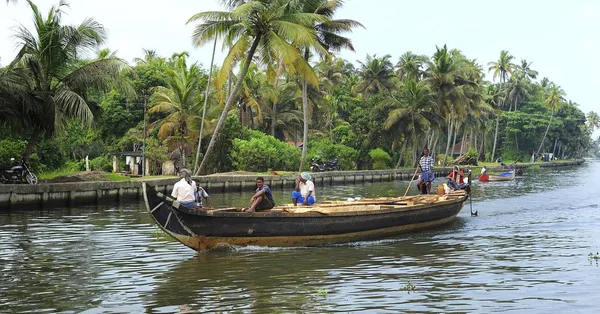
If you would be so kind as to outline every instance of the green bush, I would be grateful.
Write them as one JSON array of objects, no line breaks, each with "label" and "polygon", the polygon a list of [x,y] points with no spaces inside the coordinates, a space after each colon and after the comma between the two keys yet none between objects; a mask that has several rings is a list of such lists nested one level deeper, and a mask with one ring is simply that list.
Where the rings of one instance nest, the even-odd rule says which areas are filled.
[{"label": "green bush", "polygon": [[18,141],[7,139],[0,141],[0,165],[8,165],[12,164],[10,158],[15,158],[15,160],[20,160],[22,157],[26,147],[27,141]]},{"label": "green bush", "polygon": [[356,141],[357,137],[356,135],[348,125],[340,125],[336,127],[332,130],[332,132],[333,142],[336,143],[344,145],[350,145]]},{"label": "green bush", "polygon": [[[307,156],[307,160],[310,160],[314,158],[319,158],[323,161],[330,160],[337,158],[342,170],[355,170],[355,162],[358,156],[358,151],[353,148],[340,144],[334,144],[329,140],[315,140],[310,142],[309,140]],[[306,169],[308,169],[308,161],[306,164]]]},{"label": "green bush", "polygon": [[369,156],[371,157],[372,164],[373,169],[377,170],[384,169],[389,169],[391,164],[392,159],[390,155],[386,152],[380,148],[375,148],[377,149],[374,149],[369,152]]},{"label": "green bush", "polygon": [[259,131],[252,130],[248,130],[250,138],[247,140],[238,138],[233,140],[233,148],[230,152],[233,163],[237,170],[253,171],[260,172],[268,171],[269,169],[284,170],[296,170],[300,162],[301,151],[293,145],[289,145]]},{"label": "green bush", "polygon": [[438,154],[435,160],[436,166],[438,161],[442,164],[444,164],[444,159],[445,161],[446,159],[446,163],[445,164],[447,165],[451,164],[453,160],[452,156],[447,156],[444,154]]},{"label": "green bush", "polygon": [[111,159],[109,155],[103,155],[90,160],[90,169],[96,171],[100,171],[111,172],[112,170],[112,164]]}]

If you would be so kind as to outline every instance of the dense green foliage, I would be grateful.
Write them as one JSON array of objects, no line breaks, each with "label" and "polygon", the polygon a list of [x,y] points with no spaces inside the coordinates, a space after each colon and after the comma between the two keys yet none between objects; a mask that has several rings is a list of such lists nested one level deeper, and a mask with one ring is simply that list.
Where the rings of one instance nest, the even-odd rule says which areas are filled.
[{"label": "dense green foliage", "polygon": [[[200,45],[217,37],[232,36],[226,61],[213,69],[214,74],[209,81],[209,69],[188,61],[188,54],[180,51],[166,58],[149,49],[129,67],[106,49],[92,57],[89,52],[105,42],[105,30],[93,19],[74,27],[61,24],[62,5],[45,18],[31,2],[32,15],[47,27],[28,31],[18,27],[15,35],[20,51],[15,60],[0,70],[0,163],[7,164],[10,158],[29,158],[36,171],[71,168],[83,169],[83,160],[88,157],[94,170],[112,170],[112,154],[140,149],[144,142],[152,174],[161,174],[163,162],[171,160],[183,167],[194,168],[197,155],[207,173],[235,171],[297,170],[302,162],[301,150],[291,143],[304,143],[306,159],[339,160],[343,170],[415,166],[423,147],[428,147],[440,163],[448,163],[461,154],[467,153],[487,162],[501,156],[506,160],[528,161],[532,154],[552,152],[561,159],[599,154],[599,140],[593,141],[591,135],[600,125],[598,114],[582,112],[560,87],[546,78],[538,79],[539,73],[524,59],[519,65],[508,51],[501,51],[499,59],[484,66],[456,49],[432,46],[431,56],[395,51],[400,57],[367,55],[357,66],[330,54],[330,50],[353,47],[348,39],[337,34],[360,25],[351,20],[334,20],[332,16],[341,3],[336,1],[312,0],[299,7],[297,1],[252,1],[266,20],[256,20],[237,2],[231,2],[230,12],[196,14],[190,22],[199,22],[193,35],[196,44]],[[268,24],[278,27],[278,33],[258,36],[259,26]],[[32,66],[44,69],[49,75],[39,75]],[[318,34],[327,34],[330,42],[323,42]],[[278,36],[279,42],[264,39],[268,36]],[[49,49],[36,50],[33,43]],[[44,54],[51,50],[61,52],[55,55]],[[75,27],[85,33],[76,36]],[[293,26],[281,21],[293,20]],[[74,53],[83,50],[89,55]]]}]

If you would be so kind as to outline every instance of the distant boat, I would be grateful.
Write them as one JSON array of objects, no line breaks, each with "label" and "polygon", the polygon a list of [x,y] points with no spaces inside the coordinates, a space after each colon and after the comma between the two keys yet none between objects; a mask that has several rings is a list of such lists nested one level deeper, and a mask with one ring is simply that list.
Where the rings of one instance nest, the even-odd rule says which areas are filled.
[{"label": "distant boat", "polygon": [[153,187],[143,183],[144,198],[148,211],[160,228],[183,244],[195,250],[201,251],[222,246],[246,246],[250,245],[283,247],[298,246],[312,246],[384,238],[415,230],[430,228],[450,223],[456,218],[468,196],[467,192],[460,190],[444,195],[418,195],[414,196],[322,202],[312,206],[280,205],[270,210],[250,213],[241,211],[241,208],[199,209],[189,208],[181,205],[170,197],[159,192]]},{"label": "distant boat", "polygon": [[484,173],[479,175],[478,179],[483,182],[502,181],[509,181],[514,180],[515,176],[515,170],[509,170],[496,175]]}]

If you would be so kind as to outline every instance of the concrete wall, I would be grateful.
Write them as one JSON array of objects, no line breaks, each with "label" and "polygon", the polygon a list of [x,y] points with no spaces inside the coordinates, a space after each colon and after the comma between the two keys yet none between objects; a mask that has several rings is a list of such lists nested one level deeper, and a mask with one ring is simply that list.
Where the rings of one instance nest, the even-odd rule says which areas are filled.
[{"label": "concrete wall", "polygon": [[[127,199],[140,199],[142,195],[141,181],[110,182],[106,181],[28,185],[0,184],[0,211],[18,207],[31,208],[38,208],[46,206],[70,206],[81,203],[115,202]],[[339,171],[312,173],[313,180],[317,186],[330,185],[341,185],[368,182],[379,182],[397,180],[411,180],[415,170],[400,169],[396,170],[388,170],[348,171]],[[255,187],[256,175],[212,175],[193,178],[212,193],[219,192],[251,190]],[[273,189],[293,189],[297,175],[291,174],[289,175],[262,175],[269,186]],[[168,179],[150,179],[144,180],[166,194],[170,193],[177,178],[173,177]],[[554,162],[538,164],[542,167],[553,167],[579,165],[583,161],[574,161],[572,162]],[[436,177],[445,177],[452,168],[436,168],[435,173]],[[516,168],[521,169],[531,166],[533,164],[517,164]],[[499,171],[500,167],[488,167],[488,171]],[[473,170],[473,180],[479,175],[479,170]]]}]

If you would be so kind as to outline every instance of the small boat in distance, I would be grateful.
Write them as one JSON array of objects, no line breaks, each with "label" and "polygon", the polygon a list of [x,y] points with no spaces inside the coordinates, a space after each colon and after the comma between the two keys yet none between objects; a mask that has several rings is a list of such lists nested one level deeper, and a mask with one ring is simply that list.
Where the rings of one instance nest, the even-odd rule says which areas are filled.
[{"label": "small boat in distance", "polygon": [[481,173],[478,178],[479,181],[484,182],[505,181],[509,181],[514,180],[515,176],[515,169],[502,172],[496,175],[497,174],[487,174],[485,170],[484,169],[486,168],[483,168]]},{"label": "small boat in distance", "polygon": [[143,191],[146,206],[150,214],[160,228],[183,244],[195,250],[200,251],[220,247],[253,245],[282,247],[299,246],[313,246],[384,238],[415,230],[430,228],[450,223],[456,218],[468,196],[466,192],[461,190],[442,195],[425,195],[322,202],[312,206],[293,206],[292,204],[277,206],[270,210],[257,212],[243,212],[241,208],[197,209],[185,207],[144,182]]}]

